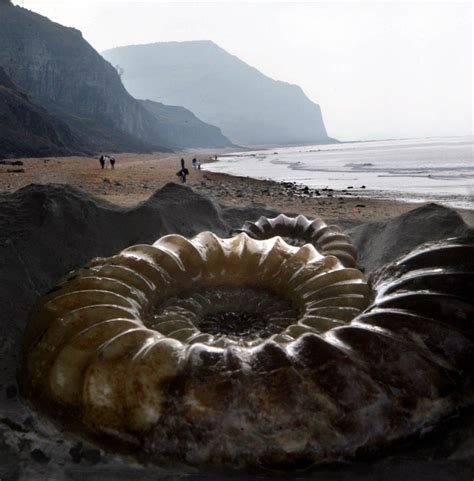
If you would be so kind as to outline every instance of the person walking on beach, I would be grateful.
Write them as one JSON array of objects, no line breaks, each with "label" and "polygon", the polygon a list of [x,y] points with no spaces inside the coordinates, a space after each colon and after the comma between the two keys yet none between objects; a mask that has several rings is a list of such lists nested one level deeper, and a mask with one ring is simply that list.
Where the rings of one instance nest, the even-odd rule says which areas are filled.
[{"label": "person walking on beach", "polygon": [[111,167],[113,170],[115,165],[116,159],[114,157],[110,157],[110,161]]},{"label": "person walking on beach", "polygon": [[197,166],[198,170],[201,170],[201,161],[199,160],[197,160]]},{"label": "person walking on beach", "polygon": [[197,160],[198,159],[194,158],[192,160],[192,165],[193,169],[195,169],[196,171],[197,167]]},{"label": "person walking on beach", "polygon": [[180,177],[182,183],[186,183],[186,178],[188,174],[189,176],[189,170],[185,167],[185,163],[184,158],[181,158],[181,169],[176,175]]},{"label": "person walking on beach", "polygon": [[104,155],[101,155],[99,159],[100,164],[102,169],[104,169],[105,160],[104,159]]},{"label": "person walking on beach", "polygon": [[185,168],[181,170],[179,174],[182,183],[186,183],[186,178],[189,173],[188,169]]}]

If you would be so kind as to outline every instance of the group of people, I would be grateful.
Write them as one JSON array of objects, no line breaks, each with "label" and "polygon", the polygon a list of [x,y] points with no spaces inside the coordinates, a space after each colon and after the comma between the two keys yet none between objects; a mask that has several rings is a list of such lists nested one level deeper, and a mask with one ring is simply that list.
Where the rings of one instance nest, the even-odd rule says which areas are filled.
[{"label": "group of people", "polygon": [[201,170],[201,161],[193,157],[192,162],[193,169]]},{"label": "group of people", "polygon": [[[188,174],[189,176],[189,171],[185,166],[185,162],[184,158],[181,158],[181,168],[176,174],[180,179],[182,183],[186,183],[186,178]],[[193,169],[197,170],[201,170],[201,161],[193,157],[192,162]]]},{"label": "group of people", "polygon": [[109,166],[109,164],[111,168],[114,169],[116,160],[115,158],[108,155],[101,155],[101,157],[99,159],[100,164],[102,169],[107,169]]}]

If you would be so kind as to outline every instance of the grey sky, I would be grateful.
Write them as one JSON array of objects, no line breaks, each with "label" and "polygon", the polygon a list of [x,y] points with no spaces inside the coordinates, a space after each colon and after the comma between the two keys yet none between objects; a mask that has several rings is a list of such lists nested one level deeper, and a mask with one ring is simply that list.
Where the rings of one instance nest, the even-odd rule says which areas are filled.
[{"label": "grey sky", "polygon": [[460,135],[472,135],[473,115],[473,60],[472,55],[473,31],[473,11],[471,2],[272,2],[263,0],[242,2],[175,2],[116,0],[20,0],[13,2],[44,15],[57,22],[80,29],[87,40],[99,51],[117,46],[160,41],[209,39],[271,77],[300,85],[310,98],[321,105],[328,133],[341,140]]}]

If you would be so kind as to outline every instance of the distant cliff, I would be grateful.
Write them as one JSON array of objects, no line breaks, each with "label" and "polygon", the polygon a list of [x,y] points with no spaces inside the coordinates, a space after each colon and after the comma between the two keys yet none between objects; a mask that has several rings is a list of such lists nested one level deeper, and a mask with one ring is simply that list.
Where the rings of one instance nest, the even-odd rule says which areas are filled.
[{"label": "distant cliff", "polygon": [[119,65],[123,70],[122,80],[131,94],[138,98],[146,98],[168,104],[181,105],[191,110],[201,119],[221,128],[223,133],[235,143],[246,145],[329,142],[319,106],[306,97],[300,87],[271,79],[224,50],[209,40],[190,42],[174,42],[122,47],[103,52],[103,56],[114,65]]},{"label": "distant cliff", "polygon": [[[223,135],[219,128],[201,121],[190,111],[182,107],[165,105],[161,103],[148,100],[144,100],[140,102],[156,119],[158,123],[160,135],[158,140],[169,145],[173,148],[223,148],[232,146],[232,143]],[[169,139],[173,139],[171,144]]]},{"label": "distant cliff", "polygon": [[[13,81],[28,93],[33,100],[68,124],[73,133],[82,140],[83,150],[131,150],[135,151],[168,150],[172,146],[181,147],[174,137],[166,137],[156,117],[126,91],[116,70],[97,53],[83,38],[78,30],[64,27],[26,9],[14,6],[3,0],[0,3],[0,64]],[[222,143],[220,134],[215,142]]]}]

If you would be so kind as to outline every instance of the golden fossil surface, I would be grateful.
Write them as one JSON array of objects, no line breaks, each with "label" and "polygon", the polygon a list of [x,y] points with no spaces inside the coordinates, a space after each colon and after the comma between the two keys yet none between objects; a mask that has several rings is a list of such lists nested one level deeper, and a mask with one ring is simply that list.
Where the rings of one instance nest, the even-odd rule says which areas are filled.
[{"label": "golden fossil surface", "polygon": [[135,245],[112,257],[92,260],[87,266],[72,273],[39,302],[24,336],[24,357],[19,377],[22,394],[34,405],[71,428],[101,441],[118,443],[120,448],[157,462],[173,458],[190,463],[279,466],[335,460],[399,439],[435,422],[465,401],[473,363],[473,305],[472,301],[474,244],[456,243],[429,246],[411,254],[383,270],[375,280],[373,294],[360,270],[344,267],[335,256],[320,255],[313,245],[290,246],[278,236],[267,240],[254,240],[244,233],[224,240],[207,231],[189,240],[178,235],[167,235],[152,245]]}]

